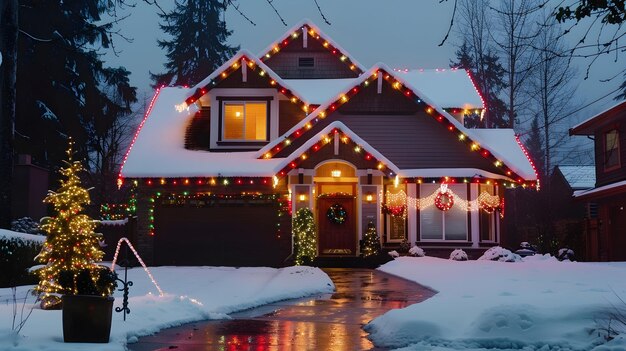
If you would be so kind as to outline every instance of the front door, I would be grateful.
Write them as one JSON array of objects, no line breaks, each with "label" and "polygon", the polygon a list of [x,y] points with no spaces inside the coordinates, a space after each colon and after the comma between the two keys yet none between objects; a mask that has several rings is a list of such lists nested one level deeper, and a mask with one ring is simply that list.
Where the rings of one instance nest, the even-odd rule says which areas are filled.
[{"label": "front door", "polygon": [[318,231],[319,235],[318,239],[319,251],[319,255],[356,255],[356,221],[355,200],[353,196],[330,196],[318,198],[317,204],[318,224]]}]

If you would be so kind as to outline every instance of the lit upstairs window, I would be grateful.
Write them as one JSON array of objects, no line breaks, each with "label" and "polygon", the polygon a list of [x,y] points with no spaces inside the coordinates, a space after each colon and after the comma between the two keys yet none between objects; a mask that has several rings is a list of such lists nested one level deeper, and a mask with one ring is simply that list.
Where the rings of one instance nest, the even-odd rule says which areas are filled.
[{"label": "lit upstairs window", "polygon": [[223,107],[222,140],[227,141],[268,141],[268,103],[264,101],[262,102],[257,101],[251,102],[238,101],[236,102],[224,102]]}]

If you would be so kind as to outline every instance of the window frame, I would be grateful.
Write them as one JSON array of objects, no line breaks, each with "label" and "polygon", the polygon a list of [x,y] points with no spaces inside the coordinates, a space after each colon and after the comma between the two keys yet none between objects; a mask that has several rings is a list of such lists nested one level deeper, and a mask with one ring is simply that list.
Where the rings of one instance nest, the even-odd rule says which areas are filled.
[{"label": "window frame", "polygon": [[[441,216],[441,221],[442,225],[441,230],[441,237],[438,239],[427,238],[423,238],[424,229],[423,228],[422,214],[423,210],[417,211],[417,213],[419,224],[418,228],[419,232],[419,242],[432,243],[466,243],[471,242],[471,227],[469,211],[464,221],[465,225],[465,232],[466,236],[464,240],[453,239],[446,239],[446,211],[442,211],[438,209],[433,205],[434,209],[440,212]],[[471,195],[469,190],[466,185],[464,189],[465,193],[465,200]],[[428,184],[420,184],[419,189],[419,194],[423,195],[422,185],[430,185]],[[451,185],[464,185],[466,184],[448,184]],[[427,197],[430,193],[426,195]],[[438,184],[439,186],[442,184]]]},{"label": "window frame", "polygon": [[[603,168],[604,172],[612,171],[621,168],[620,139],[620,133],[618,127],[613,127],[605,131],[602,134],[602,139],[603,145],[602,152],[603,164]],[[611,166],[607,166],[607,152],[608,154],[607,145],[607,141],[608,142],[607,138],[609,133],[615,132],[616,136],[615,149],[617,152],[616,160],[617,160],[616,164]]]},{"label": "window frame", "polygon": [[[217,145],[265,145],[270,141],[271,121],[271,102],[274,98],[270,96],[251,97],[248,96],[244,97],[216,97],[219,104],[218,125],[218,136]],[[245,135],[245,107],[246,103],[258,103],[263,101],[266,105],[266,133],[265,140],[230,139],[224,139],[224,122],[225,108],[226,104],[233,103],[244,104],[244,137]]]},{"label": "window frame", "polygon": [[[481,209],[478,209],[479,213],[478,214],[478,234],[480,243],[499,243],[499,214],[496,210],[491,213],[488,213]],[[489,186],[491,188],[493,195],[499,195],[499,189],[496,185],[478,184],[478,195],[482,194],[481,193],[481,188]],[[494,239],[490,240],[488,239],[486,240],[482,238],[483,230],[485,225],[488,225],[489,234]],[[487,216],[488,220],[484,218]]]}]

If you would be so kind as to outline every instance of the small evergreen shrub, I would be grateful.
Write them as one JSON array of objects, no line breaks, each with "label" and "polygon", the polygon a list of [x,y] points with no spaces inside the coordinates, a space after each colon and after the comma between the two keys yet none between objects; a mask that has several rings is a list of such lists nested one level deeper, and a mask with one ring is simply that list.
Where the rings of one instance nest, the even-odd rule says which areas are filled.
[{"label": "small evergreen shrub", "polygon": [[33,219],[29,217],[24,217],[19,219],[13,220],[11,223],[11,230],[17,232],[32,234],[42,234],[42,230],[41,230],[39,222],[38,222]]},{"label": "small evergreen shrub", "polygon": [[395,259],[396,258],[400,256],[398,252],[394,250],[389,252],[388,251],[388,255]]},{"label": "small evergreen shrub", "polygon": [[315,222],[314,223],[313,213],[307,208],[302,208],[297,211],[295,216],[293,219],[293,227],[294,251],[296,255],[295,260],[295,265],[310,265],[315,257],[317,248]]},{"label": "small evergreen shrub", "polygon": [[35,284],[37,281],[37,277],[29,273],[27,270],[35,264],[34,258],[41,251],[42,244],[37,242],[25,240],[18,238],[12,238],[0,237],[0,288],[5,287]]},{"label": "small evergreen shrub", "polygon": [[424,257],[425,255],[425,251],[421,248],[417,246],[413,246],[409,251],[409,253],[411,256],[418,257]]},{"label": "small evergreen shrub", "polygon": [[451,252],[449,259],[451,260],[460,261],[467,261],[468,259],[467,253],[461,249],[455,249],[455,250]]},{"label": "small evergreen shrub", "polygon": [[557,258],[559,261],[570,260],[568,261],[573,261],[575,257],[575,252],[571,249],[565,247],[558,250]]},{"label": "small evergreen shrub", "polygon": [[408,253],[409,250],[411,246],[407,239],[408,238],[404,238],[400,244],[400,246],[398,250],[399,252],[404,254]]},{"label": "small evergreen shrub", "polygon": [[375,227],[374,222],[370,221],[366,232],[364,235],[364,239],[363,256],[367,258],[367,257],[376,256],[380,254],[381,248],[380,240]]},{"label": "small evergreen shrub", "polygon": [[518,262],[522,260],[522,258],[520,255],[513,253],[509,250],[499,246],[495,246],[487,250],[478,260],[488,260],[504,262]]}]

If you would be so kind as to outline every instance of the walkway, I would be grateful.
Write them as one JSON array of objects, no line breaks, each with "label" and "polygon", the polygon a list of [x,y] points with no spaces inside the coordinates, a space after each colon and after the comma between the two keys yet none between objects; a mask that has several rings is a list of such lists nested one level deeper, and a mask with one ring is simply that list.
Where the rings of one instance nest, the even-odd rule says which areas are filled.
[{"label": "walkway", "polygon": [[336,293],[294,301],[284,301],[233,314],[233,320],[203,321],[165,330],[153,336],[141,338],[138,343],[127,345],[131,351],[164,350],[219,350],[223,351],[236,350],[264,351],[277,350],[295,351],[316,350],[350,351],[359,350],[381,350],[374,347],[361,327],[371,320],[391,309],[402,308],[422,301],[434,295],[433,291],[414,283],[379,271],[362,269],[324,269],[336,285]]}]

